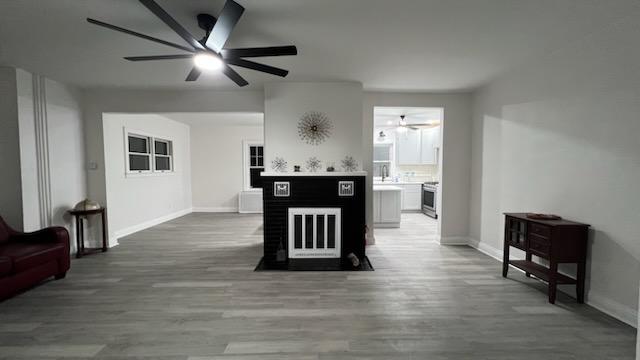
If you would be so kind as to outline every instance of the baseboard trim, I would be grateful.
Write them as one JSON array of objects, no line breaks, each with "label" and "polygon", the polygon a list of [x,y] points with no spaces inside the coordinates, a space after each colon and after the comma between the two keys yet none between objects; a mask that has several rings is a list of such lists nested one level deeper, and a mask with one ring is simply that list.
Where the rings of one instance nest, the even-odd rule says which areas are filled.
[{"label": "baseboard trim", "polygon": [[452,245],[457,246],[468,245],[469,243],[469,239],[468,237],[460,236],[452,236],[450,237],[441,237],[439,241],[440,245]]},{"label": "baseboard trim", "polygon": [[109,239],[110,247],[112,242],[116,244],[112,246],[117,245],[119,239],[132,234],[154,226],[180,217],[188,214],[194,211],[192,208],[188,208],[166,215],[132,226],[114,232],[114,236]]},{"label": "baseboard trim", "polygon": [[[638,311],[630,307],[628,307],[612,299],[592,291],[589,291],[586,295],[585,303],[600,311],[621,321],[635,328],[638,328]],[[470,246],[502,263],[503,251],[488,244],[481,242],[476,239],[470,238],[468,244]],[[570,296],[575,298],[575,295],[573,291],[569,292],[559,287],[558,290]]]},{"label": "baseboard trim", "polygon": [[238,208],[236,207],[194,207],[192,212],[209,213],[238,213]]}]

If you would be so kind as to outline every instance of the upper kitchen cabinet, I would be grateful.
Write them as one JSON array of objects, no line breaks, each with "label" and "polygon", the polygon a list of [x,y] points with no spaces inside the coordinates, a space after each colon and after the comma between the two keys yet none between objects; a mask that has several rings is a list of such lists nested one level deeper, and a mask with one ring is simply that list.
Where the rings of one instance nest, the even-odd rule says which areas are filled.
[{"label": "upper kitchen cabinet", "polygon": [[403,132],[397,132],[396,138],[397,160],[398,165],[411,165],[420,163],[421,153],[421,132],[417,130],[407,129]]},{"label": "upper kitchen cabinet", "polygon": [[396,140],[396,144],[398,164],[403,165],[414,165],[419,164],[430,165],[437,164],[438,160],[438,150],[440,146],[440,126],[431,128],[418,130],[407,129],[404,133],[397,133]]},{"label": "upper kitchen cabinet", "polygon": [[438,153],[440,145],[440,126],[424,129],[421,130],[421,164],[433,165],[438,163]]}]

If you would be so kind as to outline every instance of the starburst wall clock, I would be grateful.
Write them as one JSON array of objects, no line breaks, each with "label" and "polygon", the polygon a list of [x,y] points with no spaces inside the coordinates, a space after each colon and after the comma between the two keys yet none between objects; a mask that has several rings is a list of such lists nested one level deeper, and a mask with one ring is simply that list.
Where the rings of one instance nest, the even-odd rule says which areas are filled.
[{"label": "starburst wall clock", "polygon": [[316,111],[309,111],[302,116],[298,124],[298,134],[300,139],[311,145],[318,145],[325,141],[331,134],[332,124],[326,114]]}]

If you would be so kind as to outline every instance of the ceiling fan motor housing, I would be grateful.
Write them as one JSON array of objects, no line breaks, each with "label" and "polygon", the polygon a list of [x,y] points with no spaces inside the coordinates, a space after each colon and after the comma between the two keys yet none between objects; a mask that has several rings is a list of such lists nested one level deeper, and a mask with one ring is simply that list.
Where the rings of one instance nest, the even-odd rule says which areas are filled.
[{"label": "ceiling fan motor housing", "polygon": [[214,16],[205,13],[197,14],[197,18],[198,26],[209,34],[213,28],[217,20]]}]

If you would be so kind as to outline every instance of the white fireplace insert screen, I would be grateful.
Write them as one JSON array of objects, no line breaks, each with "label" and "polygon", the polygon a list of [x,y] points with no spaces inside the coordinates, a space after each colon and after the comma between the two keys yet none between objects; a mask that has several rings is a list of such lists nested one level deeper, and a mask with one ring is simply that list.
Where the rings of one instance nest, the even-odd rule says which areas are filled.
[{"label": "white fireplace insert screen", "polygon": [[340,258],[341,254],[341,208],[288,208],[288,254],[289,258]]}]

